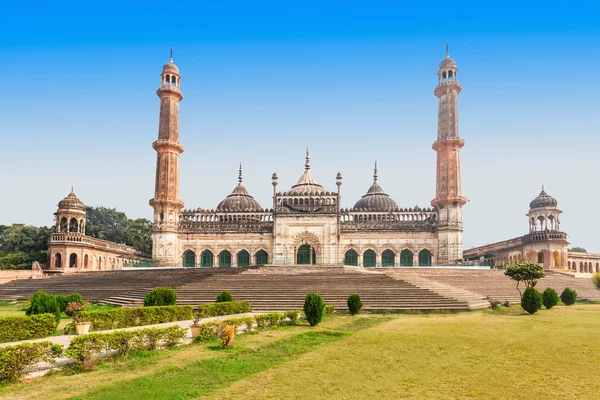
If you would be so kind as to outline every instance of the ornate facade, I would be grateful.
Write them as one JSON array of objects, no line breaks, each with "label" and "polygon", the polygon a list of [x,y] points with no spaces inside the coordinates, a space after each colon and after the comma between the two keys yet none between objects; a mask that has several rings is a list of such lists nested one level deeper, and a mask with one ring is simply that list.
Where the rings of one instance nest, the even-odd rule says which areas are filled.
[{"label": "ornate facade", "polygon": [[72,190],[64,199],[59,202],[56,214],[56,221],[55,232],[51,234],[48,243],[48,260],[44,271],[61,273],[83,271],[118,270],[122,269],[124,265],[136,264],[142,261],[150,261],[150,256],[129,246],[95,238],[86,235],[86,207],[78,198]]},{"label": "ornate facade", "polygon": [[179,158],[184,149],[179,140],[179,103],[184,97],[181,91],[179,70],[172,58],[163,68],[160,87],[157,92],[160,101],[159,138],[152,144],[157,153],[155,193],[149,204],[154,208],[153,259],[157,265],[216,267],[244,266],[256,264],[341,264],[371,267],[382,266],[450,264],[462,258],[462,206],[467,202],[461,193],[460,166],[460,150],[464,144],[458,133],[458,95],[462,88],[457,79],[458,68],[446,50],[446,57],[440,64],[435,95],[438,99],[438,136],[432,147],[437,154],[437,171],[436,194],[429,207],[400,208],[383,190],[378,181],[376,165],[372,184],[365,195],[351,208],[341,208],[342,176],[339,172],[335,178],[336,190],[328,190],[311,174],[309,153],[307,149],[304,171],[297,184],[284,191],[278,190],[278,175],[272,175],[273,203],[264,208],[251,196],[243,184],[241,165],[237,187],[214,209],[183,209],[184,204],[179,197]]}]

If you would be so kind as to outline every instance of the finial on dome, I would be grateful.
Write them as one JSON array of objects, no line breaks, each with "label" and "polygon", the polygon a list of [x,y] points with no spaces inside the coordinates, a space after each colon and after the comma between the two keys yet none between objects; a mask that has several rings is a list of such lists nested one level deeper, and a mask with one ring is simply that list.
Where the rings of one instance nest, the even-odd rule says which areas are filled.
[{"label": "finial on dome", "polygon": [[168,62],[173,63],[173,50],[174,49],[170,48],[170,61]]},{"label": "finial on dome", "polygon": [[74,193],[74,186],[72,185],[71,189],[71,193]]},{"label": "finial on dome", "polygon": [[242,177],[243,179],[242,172],[242,163],[240,160],[239,173],[238,179],[239,183],[242,183]]},{"label": "finial on dome", "polygon": [[446,44],[446,57],[444,58],[449,58],[449,47],[447,42]]},{"label": "finial on dome", "polygon": [[309,148],[307,147],[306,151],[306,155],[305,170],[310,170],[310,163]]},{"label": "finial on dome", "polygon": [[544,184],[542,184],[542,191],[545,191],[544,186]]},{"label": "finial on dome", "polygon": [[374,173],[373,178],[374,178],[374,182],[376,182],[378,178],[377,171],[377,161],[375,161]]}]

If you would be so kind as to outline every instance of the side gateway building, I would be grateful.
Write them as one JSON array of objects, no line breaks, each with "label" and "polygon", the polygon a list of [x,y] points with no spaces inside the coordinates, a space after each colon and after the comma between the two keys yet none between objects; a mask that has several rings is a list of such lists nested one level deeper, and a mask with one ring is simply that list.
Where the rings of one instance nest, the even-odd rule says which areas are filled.
[{"label": "side gateway building", "polygon": [[284,191],[278,190],[278,175],[272,175],[273,203],[264,208],[252,197],[244,186],[241,165],[237,187],[214,209],[185,209],[179,194],[179,156],[185,150],[179,139],[179,103],[183,98],[179,68],[171,60],[162,68],[160,88],[156,91],[160,101],[159,138],[152,144],[157,153],[155,193],[149,204],[154,208],[154,223],[152,256],[154,263],[161,266],[210,267],[246,266],[256,264],[340,264],[370,267],[385,266],[448,265],[462,259],[462,207],[467,201],[461,194],[460,151],[464,144],[458,133],[458,95],[462,88],[457,78],[458,67],[446,50],[446,58],[439,64],[438,83],[433,93],[438,99],[438,136],[432,147],[437,154],[436,195],[429,207],[400,207],[379,185],[376,164],[373,182],[364,196],[351,208],[340,208],[342,174],[338,173],[335,179],[336,190],[329,190],[317,182],[310,170],[310,157],[307,149],[304,170],[297,184]]}]

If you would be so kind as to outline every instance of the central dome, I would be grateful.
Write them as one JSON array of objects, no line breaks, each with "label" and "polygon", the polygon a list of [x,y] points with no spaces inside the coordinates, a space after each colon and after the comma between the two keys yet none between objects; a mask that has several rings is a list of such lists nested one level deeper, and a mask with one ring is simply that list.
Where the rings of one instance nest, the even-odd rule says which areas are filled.
[{"label": "central dome", "polygon": [[222,212],[257,212],[262,211],[262,207],[260,205],[247,191],[242,182],[242,168],[240,163],[239,178],[239,182],[230,195],[220,202],[216,210]]},{"label": "central dome", "polygon": [[396,202],[387,195],[377,181],[377,165],[375,162],[374,177],[374,181],[373,183],[365,195],[354,205],[354,209],[358,209],[366,211],[380,212],[397,211],[399,208]]},{"label": "central dome", "polygon": [[297,184],[294,185],[290,190],[285,193],[287,195],[326,195],[326,191],[324,187],[317,182],[310,172],[310,163],[308,150],[307,148],[305,167],[305,172],[300,178]]}]

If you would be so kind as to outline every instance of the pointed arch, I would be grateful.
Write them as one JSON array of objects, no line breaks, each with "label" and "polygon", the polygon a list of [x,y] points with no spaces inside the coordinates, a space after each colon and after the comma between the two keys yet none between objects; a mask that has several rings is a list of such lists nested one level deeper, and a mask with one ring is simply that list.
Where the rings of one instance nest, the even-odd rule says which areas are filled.
[{"label": "pointed arch", "polygon": [[392,250],[388,249],[386,249],[382,254],[382,266],[385,267],[394,267],[395,265],[395,254]]},{"label": "pointed arch", "polygon": [[196,267],[196,256],[195,252],[189,249],[183,253],[182,258],[182,264],[184,268],[191,268]]},{"label": "pointed arch", "polygon": [[57,268],[62,268],[62,254],[60,253],[56,253],[54,259],[54,267]]},{"label": "pointed arch", "polygon": [[78,265],[77,264],[78,258],[76,253],[71,253],[69,257],[69,268],[77,268]]},{"label": "pointed arch", "polygon": [[227,250],[222,250],[219,254],[219,267],[231,267],[232,265],[231,261],[232,257],[231,256],[231,252]]},{"label": "pointed arch", "polygon": [[201,265],[199,265],[203,268],[212,268],[214,263],[214,256],[212,252],[210,250],[206,249],[201,254]]},{"label": "pointed arch", "polygon": [[255,254],[255,264],[258,265],[265,265],[269,263],[269,258],[268,254],[265,250],[261,249],[262,250],[258,250]]},{"label": "pointed arch", "polygon": [[246,267],[250,265],[250,256],[249,252],[245,250],[242,250],[237,253],[237,266],[240,267]]},{"label": "pointed arch", "polygon": [[354,249],[350,249],[345,253],[344,260],[344,265],[354,266],[358,266],[358,254]]},{"label": "pointed arch", "polygon": [[432,260],[432,253],[427,249],[422,249],[419,253],[419,266],[431,266]]},{"label": "pointed arch", "polygon": [[403,266],[413,266],[413,252],[407,249],[405,249],[401,251],[400,256],[400,265]]},{"label": "pointed arch", "polygon": [[376,267],[376,254],[374,250],[368,249],[363,254],[363,266],[366,267]]}]

